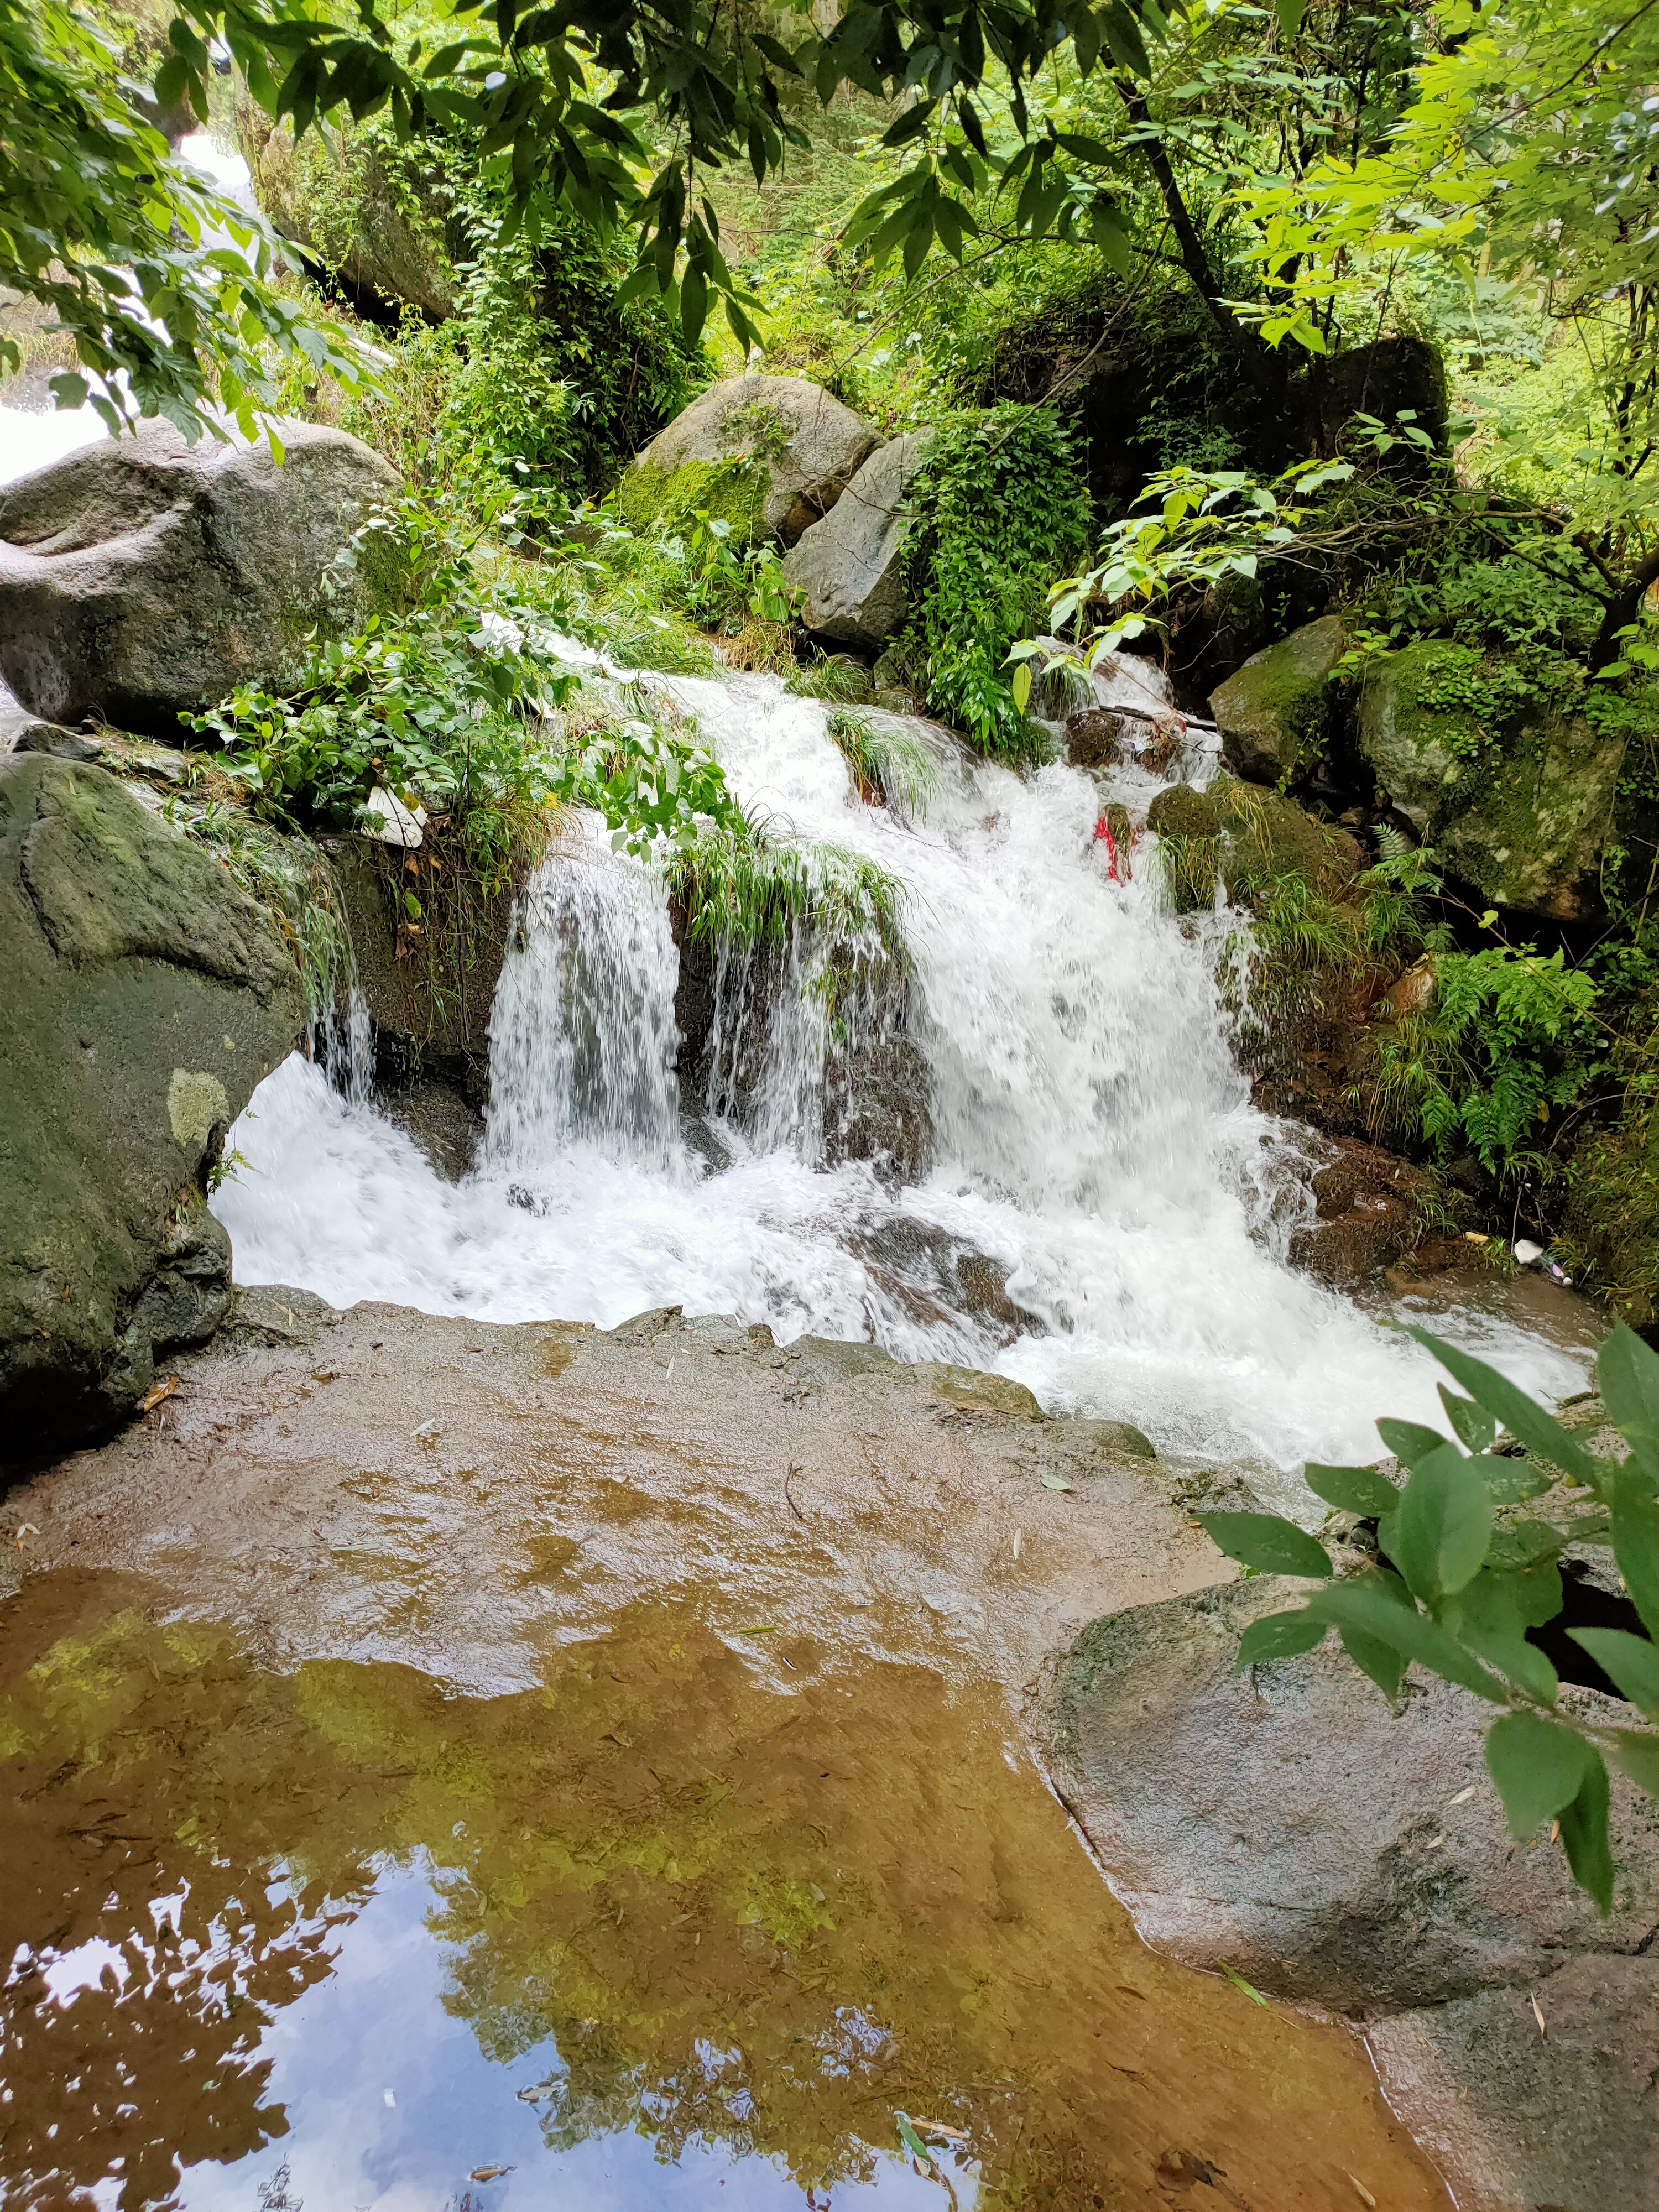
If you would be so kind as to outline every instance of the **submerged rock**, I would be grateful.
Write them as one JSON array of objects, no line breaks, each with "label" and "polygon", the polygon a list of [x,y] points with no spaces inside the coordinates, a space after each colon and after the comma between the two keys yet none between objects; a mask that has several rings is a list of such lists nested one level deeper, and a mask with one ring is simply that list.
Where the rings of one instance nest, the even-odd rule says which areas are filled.
[{"label": "submerged rock", "polygon": [[700,509],[730,522],[736,536],[749,542],[775,537],[791,545],[832,509],[867,457],[882,443],[879,434],[830,394],[803,378],[746,374],[718,383],[702,394],[639,454],[618,489],[619,505],[631,523],[646,528],[660,520],[682,520]]},{"label": "submerged rock", "polygon": [[205,1340],[228,1310],[231,1249],[206,1200],[227,1130],[263,1077],[290,1050],[305,1016],[298,972],[274,924],[205,849],[161,822],[105,770],[33,753],[0,760],[0,931],[7,949],[7,1036],[0,1076],[0,1449],[11,1457],[67,1443],[126,1414],[155,1381],[155,1360],[168,1346]]},{"label": "submerged rock", "polygon": [[[1569,1958],[1631,1958],[1659,1932],[1659,1823],[1651,1803],[1617,1775],[1613,1781],[1613,1853],[1620,1872],[1612,1917],[1603,1921],[1573,1882],[1559,1850],[1517,1846],[1510,1837],[1482,1757],[1490,1707],[1439,1679],[1414,1674],[1396,1711],[1329,1638],[1313,1654],[1234,1674],[1238,1637],[1249,1622],[1304,1598],[1307,1584],[1261,1576],[1096,1620],[1060,1662],[1053,1706],[1060,1788],[1148,1942],[1203,1967],[1222,1958],[1255,1984],[1282,1996],[1370,2014],[1434,2004],[1552,1971]],[[1605,1724],[1628,1722],[1629,1708],[1571,1686],[1562,1697]]]},{"label": "submerged rock", "polygon": [[1401,811],[1449,869],[1492,902],[1565,921],[1579,918],[1600,901],[1595,872],[1610,831],[1627,738],[1618,731],[1600,731],[1563,696],[1551,696],[1502,661],[1491,663],[1444,639],[1425,641],[1376,661],[1368,668],[1360,702],[1357,744],[1382,802]]},{"label": "submerged rock", "polygon": [[804,532],[782,563],[785,580],[805,593],[803,619],[809,632],[874,653],[902,629],[908,612],[904,582],[904,544],[909,517],[906,503],[908,487],[933,443],[930,433],[905,434],[877,449],[858,471],[829,514]]},{"label": "submerged rock", "polygon": [[168,423],[146,422],[135,435],[85,448],[0,490],[0,673],[32,714],[68,725],[89,718],[153,734],[171,734],[183,715],[209,708],[243,682],[292,690],[304,672],[310,631],[346,635],[401,598],[401,575],[389,551],[324,575],[371,511],[397,497],[401,484],[388,463],[346,433],[295,422],[282,425],[285,457],[279,468],[266,445],[188,443]]},{"label": "submerged rock", "polygon": [[1346,647],[1346,633],[1339,617],[1328,616],[1298,629],[1285,638],[1255,653],[1211,696],[1210,711],[1221,734],[1223,756],[1228,766],[1249,781],[1275,785],[1310,768],[1325,748],[1328,720],[1330,677]]}]

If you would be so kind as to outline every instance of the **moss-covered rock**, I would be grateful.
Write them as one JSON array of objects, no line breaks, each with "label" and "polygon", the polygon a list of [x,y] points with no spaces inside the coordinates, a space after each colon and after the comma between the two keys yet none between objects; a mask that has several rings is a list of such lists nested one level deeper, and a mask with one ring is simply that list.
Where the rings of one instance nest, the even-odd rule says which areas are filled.
[{"label": "moss-covered rock", "polygon": [[1610,828],[1626,740],[1624,732],[1602,728],[1577,708],[1573,671],[1562,665],[1559,680],[1445,640],[1428,640],[1380,659],[1367,671],[1360,696],[1357,743],[1379,794],[1409,817],[1449,870],[1493,902],[1567,921],[1581,917],[1597,902],[1595,872]]},{"label": "moss-covered rock", "polygon": [[822,388],[802,378],[744,375],[719,382],[699,397],[646,447],[619,487],[618,500],[625,517],[638,528],[680,520],[701,507],[732,524],[733,534],[751,542],[770,537],[791,544],[833,507],[859,468],[882,442],[878,433]]},{"label": "moss-covered rock", "polygon": [[1330,708],[1330,678],[1346,646],[1346,633],[1340,618],[1328,615],[1254,654],[1211,696],[1210,710],[1222,737],[1224,758],[1236,773],[1252,781],[1274,785],[1291,780],[1314,764],[1325,750]]},{"label": "moss-covered rock", "polygon": [[291,1048],[305,1015],[298,972],[276,927],[206,848],[167,826],[105,769],[30,753],[0,760],[0,937],[7,946],[6,1048],[0,1058],[0,1459],[55,1447],[122,1417],[152,1384],[160,1352],[210,1334],[230,1300],[229,1242],[206,1203],[227,1129],[264,1074]]},{"label": "moss-covered rock", "polygon": [[1148,809],[1147,827],[1158,838],[1166,890],[1177,913],[1189,913],[1213,906],[1221,855],[1221,817],[1210,794],[1185,785],[1175,785],[1157,794]]},{"label": "moss-covered rock", "polygon": [[1613,1313],[1636,1328],[1650,1331],[1659,1320],[1659,1109],[1650,1093],[1632,1095],[1618,1122],[1594,1133],[1573,1162],[1569,1198],[1559,1248],[1581,1276],[1595,1282]]}]

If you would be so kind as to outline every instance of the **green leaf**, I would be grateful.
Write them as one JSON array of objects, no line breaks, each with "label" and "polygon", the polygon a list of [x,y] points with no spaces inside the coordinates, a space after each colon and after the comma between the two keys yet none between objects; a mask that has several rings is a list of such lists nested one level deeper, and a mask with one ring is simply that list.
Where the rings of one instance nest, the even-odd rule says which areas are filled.
[{"label": "green leaf", "polygon": [[1454,1394],[1443,1384],[1438,1386],[1438,1394],[1455,1436],[1472,1454],[1480,1455],[1488,1451],[1496,1436],[1498,1424],[1493,1416],[1470,1399]]},{"label": "green leaf", "polygon": [[1276,1515],[1235,1511],[1213,1511],[1196,1516],[1224,1553],[1259,1571],[1323,1579],[1330,1573],[1330,1559],[1321,1544],[1294,1523]]},{"label": "green leaf", "polygon": [[925,132],[937,104],[931,100],[922,100],[907,110],[890,125],[880,142],[885,148],[895,148],[902,146]]},{"label": "green leaf", "polygon": [[1649,1469],[1659,1474],[1659,1357],[1623,1322],[1617,1323],[1601,1349],[1597,1361],[1597,1381],[1610,1419]]},{"label": "green leaf", "polygon": [[1376,1516],[1390,1512],[1398,1505],[1401,1493],[1389,1479],[1374,1468],[1306,1464],[1303,1478],[1314,1494],[1333,1507],[1364,1516]]},{"label": "green leaf", "polygon": [[1446,1630],[1400,1599],[1405,1594],[1395,1578],[1382,1573],[1369,1573],[1325,1587],[1311,1598],[1309,1609],[1343,1630],[1352,1629],[1376,1638],[1401,1654],[1492,1703],[1504,1705],[1508,1697],[1500,1682]]},{"label": "green leaf", "polygon": [[1216,1963],[1228,1981],[1258,2006],[1263,2008],[1270,2008],[1269,2001],[1266,1996],[1235,1969],[1225,1960],[1218,1959]]},{"label": "green leaf", "polygon": [[1301,27],[1305,8],[1305,0],[1276,0],[1276,9],[1281,37],[1286,40],[1294,39]]},{"label": "green leaf", "polygon": [[1342,1644],[1351,1659],[1382,1692],[1391,1703],[1397,1701],[1408,1662],[1405,1656],[1393,1647],[1359,1630],[1344,1627],[1340,1632]]},{"label": "green leaf", "polygon": [[1608,1838],[1609,1785],[1606,1768],[1599,1751],[1589,1748],[1589,1765],[1578,1794],[1560,1813],[1561,1840],[1577,1881],[1595,1903],[1603,1917],[1611,1911],[1613,1873]]},{"label": "green leaf", "polygon": [[1566,1632],[1595,1659],[1626,1697],[1650,1719],[1659,1718],[1659,1647],[1648,1639],[1619,1630],[1589,1628]]},{"label": "green leaf", "polygon": [[895,2117],[901,2138],[908,2152],[925,2166],[931,2166],[931,2153],[904,2114],[896,2112]]},{"label": "green leaf", "polygon": [[1648,1795],[1659,1801],[1659,1736],[1649,1731],[1620,1730],[1613,1734],[1612,1754],[1616,1767]]},{"label": "green leaf", "polygon": [[1446,1446],[1448,1439],[1440,1432],[1417,1423],[1385,1418],[1378,1419],[1375,1425],[1385,1447],[1409,1468],[1414,1468],[1420,1461]]},{"label": "green leaf", "polygon": [[1299,1655],[1316,1648],[1324,1638],[1329,1624],[1312,1619],[1304,1610],[1282,1612],[1265,1616],[1251,1624],[1242,1637],[1234,1671],[1239,1674],[1257,1664]]},{"label": "green leaf", "polygon": [[1612,1482],[1611,1530],[1613,1554],[1628,1593],[1649,1634],[1659,1637],[1659,1503],[1654,1498],[1651,1478],[1638,1469],[1633,1462],[1626,1462],[1614,1471]]},{"label": "green leaf", "polygon": [[1419,1327],[1411,1327],[1407,1332],[1432,1352],[1476,1401],[1492,1413],[1532,1455],[1578,1482],[1598,1486],[1605,1471],[1550,1414],[1516,1385],[1485,1363],[1438,1339]]},{"label": "green leaf", "polygon": [[1510,1713],[1493,1723],[1486,1738],[1486,1762],[1503,1802],[1512,1837],[1525,1841],[1543,1821],[1562,1814],[1577,1796],[1588,1776],[1594,1754],[1587,1741],[1570,1728],[1537,1714]]},{"label": "green leaf", "polygon": [[1477,1574],[1485,1558],[1492,1527],[1492,1502],[1468,1459],[1453,1444],[1443,1443],[1438,1449],[1419,1462],[1395,1509],[1379,1529],[1379,1540],[1416,1597],[1426,1603],[1461,1589]]},{"label": "green leaf", "polygon": [[1030,700],[1032,684],[1032,672],[1030,662],[1027,659],[1016,668],[1010,687],[1015,706],[1024,714]]}]

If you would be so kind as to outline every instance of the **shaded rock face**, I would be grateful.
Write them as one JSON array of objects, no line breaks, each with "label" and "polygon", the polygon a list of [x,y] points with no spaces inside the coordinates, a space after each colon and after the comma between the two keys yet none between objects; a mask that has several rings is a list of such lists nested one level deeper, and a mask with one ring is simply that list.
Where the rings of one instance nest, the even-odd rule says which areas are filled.
[{"label": "shaded rock face", "polygon": [[864,462],[883,442],[876,431],[822,388],[802,378],[747,374],[720,382],[701,395],[640,454],[617,491],[623,513],[638,526],[702,509],[723,516],[745,538],[776,538],[790,546],[832,509]]},{"label": "shaded rock face", "polygon": [[[1513,1844],[1484,1765],[1482,1744],[1492,1710],[1462,1689],[1414,1674],[1398,1714],[1329,1638],[1313,1654],[1233,1674],[1238,1634],[1255,1618],[1298,1603],[1308,1586],[1283,1577],[1256,1577],[1094,1621],[1059,1664],[1053,1707],[1060,1790],[1147,1942],[1199,1966],[1222,1958],[1268,1991],[1348,2011],[1388,2012],[1433,2004],[1549,1972],[1568,1960],[1633,1959],[1659,1930],[1659,1814],[1630,1784],[1613,1778],[1613,1850],[1620,1872],[1612,1915],[1604,1921],[1573,1884],[1560,1851]],[[1629,1723],[1630,1707],[1569,1686],[1562,1697],[1605,1724]]]},{"label": "shaded rock face", "polygon": [[[448,1088],[469,1112],[481,1108],[488,1097],[489,1023],[502,965],[513,935],[516,888],[509,884],[489,895],[462,879],[440,900],[428,878],[410,877],[424,904],[423,934],[416,938],[399,924],[399,854],[359,836],[327,840],[356,969],[373,1028],[377,1080],[395,1092],[413,1091],[434,1082]],[[454,1153],[461,1122],[441,1103],[432,1110],[447,1115],[450,1132],[438,1148],[446,1158]]]},{"label": "shaded rock face", "polygon": [[[1304,386],[1310,441],[1317,452],[1329,455],[1344,450],[1353,416],[1363,412],[1379,419],[1398,434],[1400,416],[1407,415],[1438,450],[1445,450],[1449,421],[1449,388],[1443,363],[1437,349],[1427,339],[1396,336],[1311,362]],[[1389,465],[1413,471],[1424,466],[1423,449],[1397,445],[1389,457]]]},{"label": "shaded rock face", "polygon": [[273,923],[205,850],[165,825],[103,769],[33,753],[0,760],[0,932],[7,948],[7,1036],[0,1077],[0,1450],[10,1455],[56,1448],[121,1419],[155,1382],[156,1359],[168,1346],[204,1340],[225,1312],[231,1291],[229,1240],[207,1209],[208,1182],[230,1122],[296,1039],[305,1012],[296,968]]},{"label": "shaded rock face", "polygon": [[1357,744],[1378,796],[1406,816],[1450,871],[1493,902],[1564,921],[1580,918],[1598,902],[1595,871],[1610,831],[1626,740],[1540,698],[1516,707],[1496,694],[1483,700],[1483,672],[1446,640],[1429,640],[1376,661],[1367,672],[1360,701]]},{"label": "shaded rock face", "polygon": [[[320,262],[335,267],[347,295],[367,294],[366,305],[388,310],[405,301],[434,323],[453,317],[459,307],[454,276],[445,248],[447,210],[436,182],[420,181],[411,191],[403,174],[393,176],[386,156],[377,145],[352,149],[343,162],[331,146],[310,137],[298,148],[289,127],[272,121],[245,92],[238,98],[235,119],[238,143],[249,167],[256,198],[278,232]],[[336,229],[321,235],[313,210],[338,200],[343,182],[349,198],[336,215]]]},{"label": "shaded rock face", "polygon": [[927,433],[910,433],[882,445],[865,461],[828,514],[804,532],[783,562],[787,583],[805,592],[803,619],[809,631],[827,641],[875,653],[902,629],[908,612],[903,574],[908,490],[933,441]]},{"label": "shaded rock face", "polygon": [[70,726],[89,717],[150,734],[172,734],[182,715],[210,707],[238,684],[253,680],[290,690],[301,677],[310,630],[345,635],[400,598],[400,580],[390,554],[325,578],[325,571],[372,509],[397,497],[401,485],[389,465],[354,437],[300,422],[283,425],[286,459],[278,469],[267,447],[189,445],[169,424],[149,422],[135,435],[82,450],[0,491],[0,673],[32,714]]},{"label": "shaded rock face", "polygon": [[1210,712],[1222,736],[1223,757],[1228,766],[1247,781],[1271,784],[1291,778],[1311,765],[1324,748],[1327,735],[1328,678],[1346,647],[1346,630],[1341,622],[1334,615],[1303,626],[1281,641],[1255,653],[1211,696]]},{"label": "shaded rock face", "polygon": [[1337,1289],[1352,1290],[1373,1280],[1416,1248],[1424,1231],[1418,1201],[1435,1188],[1433,1176],[1372,1145],[1338,1139],[1336,1158],[1315,1171],[1310,1186],[1316,1202],[1316,1219],[1295,1230],[1290,1243],[1290,1261]]}]

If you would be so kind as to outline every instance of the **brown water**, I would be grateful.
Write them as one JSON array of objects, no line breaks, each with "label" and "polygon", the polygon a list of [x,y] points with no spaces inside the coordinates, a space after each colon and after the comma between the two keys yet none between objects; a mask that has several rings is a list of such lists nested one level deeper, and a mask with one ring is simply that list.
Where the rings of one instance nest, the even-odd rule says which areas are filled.
[{"label": "brown water", "polygon": [[[605,1632],[556,1648],[532,1690],[462,1696],[409,1666],[315,1659],[274,1672],[222,1626],[166,1620],[144,1580],[58,1569],[31,1577],[0,1613],[0,1754],[9,1814],[0,1857],[3,2049],[0,2169],[7,2206],[241,2207],[244,2212],[514,2212],[532,2206],[811,2209],[876,2195],[895,2206],[1176,2207],[1415,2211],[1448,2200],[1384,2108],[1354,2039],[1146,1953],[1011,1734],[1004,1700],[919,1664],[843,1661],[765,1615],[717,1630],[694,1597],[621,1606]],[[903,2155],[899,2113],[936,2147],[926,2172]]]}]

